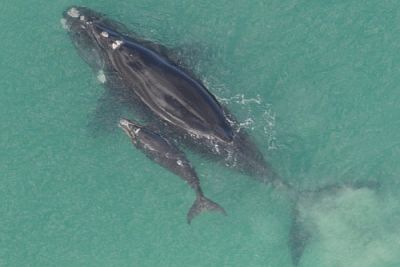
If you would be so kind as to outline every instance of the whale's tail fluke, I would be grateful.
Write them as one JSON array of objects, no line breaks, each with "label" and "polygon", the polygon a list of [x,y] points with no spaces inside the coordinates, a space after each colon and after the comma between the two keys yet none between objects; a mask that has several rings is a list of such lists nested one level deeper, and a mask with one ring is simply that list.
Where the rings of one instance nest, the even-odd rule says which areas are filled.
[{"label": "whale's tail fluke", "polygon": [[205,211],[214,211],[222,213],[222,214],[226,215],[226,213],[224,209],[218,204],[207,198],[203,195],[199,193],[195,201],[189,211],[187,215],[187,220],[188,224],[190,224],[193,218]]},{"label": "whale's tail fluke", "polygon": [[317,203],[323,198],[329,196],[333,197],[348,189],[355,191],[369,189],[367,190],[377,191],[380,187],[380,183],[376,181],[356,181],[358,182],[346,183],[342,183],[327,185],[311,190],[296,190],[295,188],[291,187],[286,188],[290,198],[292,199],[292,219],[288,243],[291,255],[293,265],[298,266],[301,260],[301,258],[308,244],[312,241],[314,229],[313,225],[310,225],[310,221],[305,218],[304,211],[305,207],[302,207],[301,202],[307,199]]},{"label": "whale's tail fluke", "polygon": [[300,213],[297,206],[293,208],[293,213],[288,243],[290,250],[292,262],[294,266],[298,266],[305,249],[312,236],[312,234],[308,226],[304,223],[303,219],[299,213]]}]

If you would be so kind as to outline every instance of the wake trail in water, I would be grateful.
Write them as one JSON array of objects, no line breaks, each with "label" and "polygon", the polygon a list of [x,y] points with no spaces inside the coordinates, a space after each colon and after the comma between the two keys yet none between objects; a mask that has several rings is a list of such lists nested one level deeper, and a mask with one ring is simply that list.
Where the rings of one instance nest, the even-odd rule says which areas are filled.
[{"label": "wake trail in water", "polygon": [[[322,200],[333,196],[332,201],[344,191],[356,192],[359,190],[370,190],[374,192],[380,187],[379,183],[374,181],[369,181],[332,184],[313,189],[298,189],[288,182],[275,172],[271,171],[266,177],[259,177],[260,182],[272,186],[290,199],[292,212],[291,217],[291,224],[289,233],[288,244],[293,265],[297,267],[300,263],[304,252],[308,245],[312,242],[313,234],[317,231],[305,214],[306,207],[304,207],[304,202],[311,201],[311,203],[318,203]],[[276,136],[276,116],[272,109],[272,105],[262,101],[260,95],[256,95],[256,97],[248,97],[243,94],[238,94],[229,98],[217,98],[220,102],[226,105],[237,105],[241,111],[237,114],[247,114],[240,119],[238,130],[243,129],[250,131],[262,131],[265,142],[267,145],[266,150],[272,150],[280,148]],[[254,114],[254,110],[262,109],[261,123]]]},{"label": "wake trail in water", "polygon": [[[217,97],[219,102],[225,105],[235,105],[235,109],[241,110],[236,114],[246,114],[239,120],[238,125],[237,131],[244,129],[253,132],[255,131],[262,132],[265,139],[263,145],[267,144],[266,145],[266,150],[273,150],[278,148],[276,133],[275,126],[276,128],[276,115],[272,109],[272,105],[263,101],[261,96],[258,94],[253,97],[246,96],[245,94],[238,94],[231,97],[225,98],[221,97]],[[261,110],[261,121],[255,116],[254,111],[255,107]]]}]

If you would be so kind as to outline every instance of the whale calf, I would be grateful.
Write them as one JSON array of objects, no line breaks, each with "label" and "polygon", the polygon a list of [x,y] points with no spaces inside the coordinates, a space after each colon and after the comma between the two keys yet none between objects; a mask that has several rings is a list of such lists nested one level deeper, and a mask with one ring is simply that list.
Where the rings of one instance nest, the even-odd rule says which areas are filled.
[{"label": "whale calf", "polygon": [[226,166],[263,181],[276,183],[280,178],[273,170],[250,137],[235,119],[228,109],[220,104],[216,98],[204,85],[199,79],[176,60],[170,49],[140,37],[136,34],[129,31],[119,23],[109,19],[105,15],[85,7],[70,7],[64,12],[62,21],[79,54],[93,69],[109,94],[117,94],[117,98],[130,98],[124,103],[130,103],[138,115],[145,116],[146,123],[154,125],[163,130],[165,137],[176,140],[181,144],[208,157],[212,158]]},{"label": "whale calf", "polygon": [[[308,195],[318,195],[336,191],[342,187],[338,185],[300,192],[282,179],[267,162],[259,149],[228,109],[220,104],[216,98],[201,81],[177,59],[169,49],[157,43],[147,40],[128,30],[121,24],[108,18],[104,15],[88,8],[75,6],[67,9],[63,14],[62,22],[79,54],[91,67],[105,88],[108,95],[135,110],[136,116],[143,116],[145,122],[158,130],[157,133],[127,120],[120,121],[120,125],[131,138],[135,145],[154,161],[181,177],[195,190],[197,197],[187,216],[189,222],[203,210],[215,210],[224,213],[224,209],[216,203],[204,197],[197,175],[181,150],[175,144],[191,149],[213,159],[217,160],[225,166],[243,173],[265,183],[284,189],[293,202],[293,217],[288,244],[294,266],[299,264],[305,248],[312,239],[312,233],[302,219],[297,205],[298,199]],[[361,184],[360,187],[369,187]]]},{"label": "whale calf", "polygon": [[189,225],[194,217],[204,211],[210,210],[213,211],[218,211],[225,214],[225,210],[220,205],[205,197],[201,188],[198,176],[183,152],[179,150],[176,146],[162,136],[151,130],[132,121],[125,119],[120,119],[119,125],[131,139],[132,143],[148,157],[153,161],[177,175],[187,182],[196,194],[196,199],[189,211],[187,215],[187,220]]}]

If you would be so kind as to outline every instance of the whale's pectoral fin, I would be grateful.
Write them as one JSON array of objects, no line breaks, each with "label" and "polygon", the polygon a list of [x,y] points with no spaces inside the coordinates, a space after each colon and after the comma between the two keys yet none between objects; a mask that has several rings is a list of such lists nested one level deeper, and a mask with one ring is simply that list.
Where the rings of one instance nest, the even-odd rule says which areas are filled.
[{"label": "whale's pectoral fin", "polygon": [[226,215],[226,213],[224,209],[218,204],[209,199],[204,196],[198,196],[189,211],[187,215],[187,220],[189,225],[190,224],[193,218],[205,211],[214,211],[219,212],[225,215]]},{"label": "whale's pectoral fin", "polygon": [[110,133],[115,132],[116,126],[120,117],[124,114],[122,107],[117,105],[115,99],[111,98],[105,94],[99,99],[96,108],[89,115],[88,127],[91,135],[96,137],[101,135],[105,133]]},{"label": "whale's pectoral fin", "polygon": [[[288,245],[289,245],[292,261],[295,266],[298,266],[299,263],[306,247],[311,240],[312,236],[312,228],[314,232],[315,227],[312,226],[301,213],[299,209],[299,203],[297,203],[298,199],[297,200],[295,195],[295,205],[292,217],[292,223],[289,235]],[[360,181],[340,183],[327,185],[320,187],[316,189],[308,190],[304,190],[299,193],[303,198],[318,199],[322,197],[330,196],[334,196],[339,193],[346,189],[356,190],[365,189],[376,191],[380,188],[380,183],[377,181],[366,180],[368,181]]]},{"label": "whale's pectoral fin", "polygon": [[290,250],[292,262],[297,267],[299,263],[304,251],[306,246],[311,238],[311,233],[309,229],[305,223],[304,224],[303,218],[299,216],[299,212],[296,208],[292,217],[292,223],[289,235],[288,243]]}]

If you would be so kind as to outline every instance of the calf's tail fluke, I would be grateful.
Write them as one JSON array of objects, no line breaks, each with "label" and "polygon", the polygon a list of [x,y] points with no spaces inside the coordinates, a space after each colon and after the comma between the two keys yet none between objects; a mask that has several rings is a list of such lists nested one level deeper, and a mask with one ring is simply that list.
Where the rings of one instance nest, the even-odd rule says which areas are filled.
[{"label": "calf's tail fluke", "polygon": [[195,201],[189,211],[187,215],[187,220],[188,224],[190,224],[193,218],[205,211],[214,211],[219,212],[225,215],[226,215],[226,213],[224,209],[218,204],[207,198],[203,195],[198,195]]}]

